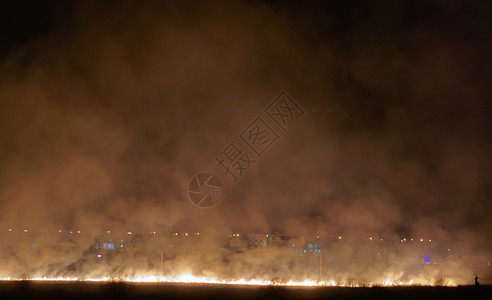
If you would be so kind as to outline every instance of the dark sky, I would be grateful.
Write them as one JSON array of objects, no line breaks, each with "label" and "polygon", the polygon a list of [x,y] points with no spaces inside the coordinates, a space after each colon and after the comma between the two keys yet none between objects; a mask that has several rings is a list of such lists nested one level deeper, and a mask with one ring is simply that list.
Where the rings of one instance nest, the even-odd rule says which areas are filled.
[{"label": "dark sky", "polygon": [[[491,184],[491,58],[492,6],[486,1],[216,1],[110,1],[103,4],[93,1],[48,1],[44,2],[2,1],[0,7],[0,230],[11,227],[99,229],[103,227],[149,229],[201,228],[205,230],[280,231],[295,235],[314,231],[328,236],[342,232],[440,236],[467,237],[483,247],[490,247],[492,223]],[[213,159],[281,90],[286,90],[306,111],[252,169],[235,184],[224,179],[225,194],[219,206],[205,210],[197,208],[187,199],[186,190],[190,177],[213,165]]]}]

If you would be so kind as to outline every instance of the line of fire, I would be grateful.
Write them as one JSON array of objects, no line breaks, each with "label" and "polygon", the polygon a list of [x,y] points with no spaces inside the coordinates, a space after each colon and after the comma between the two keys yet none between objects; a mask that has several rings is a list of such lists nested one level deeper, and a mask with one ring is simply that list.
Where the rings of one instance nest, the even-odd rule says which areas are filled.
[{"label": "line of fire", "polygon": [[[66,230],[59,229],[49,235],[57,241],[48,245],[39,236],[39,232],[35,233],[28,229],[9,229],[0,235],[3,245],[8,247],[14,243],[26,250],[22,253],[17,253],[8,259],[7,265],[14,265],[21,256],[38,255],[47,247],[56,248],[45,252],[69,254],[82,253],[81,257],[76,257],[72,263],[66,267],[63,276],[73,276],[87,265],[96,266],[100,264],[112,265],[111,270],[108,274],[108,278],[121,278],[125,276],[124,269],[117,266],[128,257],[140,267],[145,267],[150,273],[160,275],[176,272],[175,267],[170,267],[169,262],[173,262],[181,255],[193,256],[209,252],[220,258],[225,265],[233,255],[247,254],[255,258],[275,250],[282,255],[290,255],[303,264],[309,272],[306,276],[314,281],[321,281],[339,259],[340,252],[351,251],[351,245],[363,246],[365,252],[369,254],[364,260],[377,264],[398,264],[395,252],[415,253],[406,257],[415,268],[439,268],[446,264],[480,265],[490,273],[490,261],[476,261],[471,253],[467,253],[460,249],[451,249],[439,241],[428,237],[405,237],[397,239],[374,235],[363,238],[347,235],[321,236],[314,234],[310,236],[291,236],[277,232],[271,233],[232,233],[213,235],[196,231],[184,232],[168,232],[162,233],[154,231],[146,232],[103,230],[95,235],[85,231],[76,229]],[[56,258],[48,258],[44,256],[45,260],[56,266]],[[29,278],[30,274],[14,274],[20,278]],[[42,262],[38,262],[38,268],[42,267]]]}]

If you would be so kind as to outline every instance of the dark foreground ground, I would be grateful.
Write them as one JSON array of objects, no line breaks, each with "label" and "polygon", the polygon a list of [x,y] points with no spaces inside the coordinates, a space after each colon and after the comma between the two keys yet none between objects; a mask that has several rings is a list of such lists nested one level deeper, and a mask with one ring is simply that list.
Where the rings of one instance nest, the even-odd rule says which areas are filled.
[{"label": "dark foreground ground", "polygon": [[344,288],[340,287],[310,288],[262,287],[246,287],[213,285],[151,284],[105,283],[93,283],[77,282],[73,283],[59,282],[25,282],[0,282],[0,299],[126,299],[420,299],[492,299],[492,286],[438,287],[398,287],[384,288],[380,287],[366,288]]}]

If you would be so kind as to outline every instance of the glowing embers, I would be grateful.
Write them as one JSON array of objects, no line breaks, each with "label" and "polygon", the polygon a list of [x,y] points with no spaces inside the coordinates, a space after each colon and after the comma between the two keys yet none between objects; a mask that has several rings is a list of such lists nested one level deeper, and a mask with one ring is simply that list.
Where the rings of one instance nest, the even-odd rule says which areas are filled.
[{"label": "glowing embers", "polygon": [[[131,283],[166,283],[189,284],[235,285],[264,286],[281,286],[304,287],[325,287],[332,286],[343,287],[382,286],[386,287],[395,286],[433,286],[437,283],[421,278],[415,278],[405,281],[389,278],[379,280],[364,284],[355,283],[351,283],[340,281],[331,280],[325,281],[319,281],[307,279],[302,281],[288,281],[282,282],[275,280],[249,279],[241,279],[227,280],[210,277],[191,275],[193,274],[184,274],[173,276],[159,276],[148,274],[150,275],[137,275],[133,277],[125,277],[116,279],[108,277],[92,278],[86,278],[82,279],[73,277],[57,277],[53,278],[49,277],[17,278],[8,277],[0,278],[3,281],[19,281],[23,280],[40,281],[69,281],[92,282],[104,282],[119,281]],[[455,286],[458,284],[451,280],[447,280],[438,284],[444,286]]]}]

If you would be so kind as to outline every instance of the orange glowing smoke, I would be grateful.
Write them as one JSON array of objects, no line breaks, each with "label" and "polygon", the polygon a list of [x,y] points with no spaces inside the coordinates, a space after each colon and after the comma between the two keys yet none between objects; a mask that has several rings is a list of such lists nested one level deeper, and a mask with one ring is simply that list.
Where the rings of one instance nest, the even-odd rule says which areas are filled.
[{"label": "orange glowing smoke", "polygon": [[[399,281],[388,278],[384,280],[371,282],[368,284],[350,284],[342,282],[337,282],[333,280],[329,281],[316,281],[307,279],[303,281],[298,281],[278,282],[270,280],[249,279],[229,280],[224,280],[208,277],[196,276],[189,274],[182,274],[182,275],[170,277],[166,276],[144,275],[132,277],[128,277],[120,278],[116,280],[108,277],[94,278],[86,278],[82,279],[78,278],[62,277],[48,278],[50,277],[36,277],[26,279],[31,281],[68,281],[107,282],[118,281],[132,283],[166,283],[189,284],[233,285],[262,286],[280,286],[303,287],[325,287],[329,286],[338,287],[360,287],[365,286],[369,287],[376,286],[383,286],[387,287],[394,286],[435,286],[434,282],[424,279],[417,278],[406,281]],[[457,286],[457,284],[451,280],[438,284],[444,286]],[[5,277],[0,279],[4,281],[20,281],[25,279]]]}]

